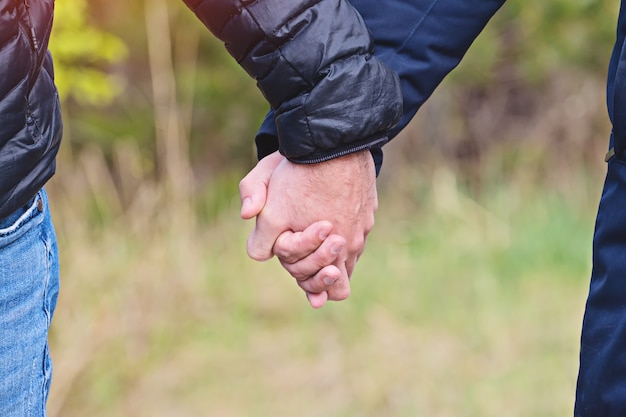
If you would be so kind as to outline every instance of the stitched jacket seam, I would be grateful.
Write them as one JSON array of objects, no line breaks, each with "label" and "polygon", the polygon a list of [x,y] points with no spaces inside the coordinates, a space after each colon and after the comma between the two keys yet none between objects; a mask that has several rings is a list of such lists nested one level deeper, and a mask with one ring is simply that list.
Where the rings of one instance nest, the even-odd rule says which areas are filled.
[{"label": "stitched jacket seam", "polygon": [[395,53],[398,53],[404,49],[410,39],[412,38],[422,25],[423,23],[430,14],[432,10],[438,2],[440,0],[433,0],[433,1],[428,8],[422,17],[413,28],[411,31],[400,45],[395,51]]}]

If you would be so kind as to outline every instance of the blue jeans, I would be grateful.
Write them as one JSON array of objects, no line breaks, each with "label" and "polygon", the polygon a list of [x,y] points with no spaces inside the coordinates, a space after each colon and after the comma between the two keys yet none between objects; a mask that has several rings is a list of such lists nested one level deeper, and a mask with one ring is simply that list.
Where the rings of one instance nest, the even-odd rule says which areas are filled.
[{"label": "blue jeans", "polygon": [[49,211],[46,193],[43,189],[24,207],[6,218],[0,220],[0,416],[7,417],[45,416],[45,406],[49,390],[52,370],[48,349],[48,333],[59,290],[59,269],[57,243]]}]

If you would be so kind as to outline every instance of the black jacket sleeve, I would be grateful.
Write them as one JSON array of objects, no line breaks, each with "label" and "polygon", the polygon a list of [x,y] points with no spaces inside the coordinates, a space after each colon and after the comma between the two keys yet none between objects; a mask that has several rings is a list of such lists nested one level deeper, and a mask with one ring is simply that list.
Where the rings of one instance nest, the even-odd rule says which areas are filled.
[{"label": "black jacket sleeve", "polygon": [[[506,0],[350,0],[364,20],[374,39],[376,56],[400,75],[403,98],[403,116],[400,121],[389,133],[390,140],[405,127],[443,79],[460,61],[471,44],[494,14]],[[275,151],[278,147],[274,112],[270,111],[257,133],[256,140],[259,159]],[[379,152],[374,154],[379,170],[383,155]]]},{"label": "black jacket sleeve", "polygon": [[271,106],[281,153],[295,163],[316,163],[357,151],[380,145],[388,140],[388,132],[398,121],[402,113],[402,98],[397,74],[372,54],[372,39],[362,18],[347,0],[183,0],[213,33],[224,42],[228,51],[254,79]]}]

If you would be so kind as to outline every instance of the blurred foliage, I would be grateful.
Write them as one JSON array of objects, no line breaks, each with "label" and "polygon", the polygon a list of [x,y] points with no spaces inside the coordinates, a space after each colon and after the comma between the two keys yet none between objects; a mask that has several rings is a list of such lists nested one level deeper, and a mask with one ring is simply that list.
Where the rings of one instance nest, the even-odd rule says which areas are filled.
[{"label": "blurred foliage", "polygon": [[610,130],[605,101],[605,80],[614,39],[619,3],[611,0],[553,0],[542,2],[529,2],[509,0],[493,18],[471,47],[457,69],[452,72],[418,114],[414,121],[385,151],[396,171],[398,166],[429,167],[433,169],[442,164],[452,167],[462,182],[469,186],[473,193],[480,193],[491,179],[500,178],[503,182],[522,173],[537,184],[561,182],[568,174],[578,170],[595,172],[603,170],[603,159]]},{"label": "blurred foliage", "polygon": [[110,74],[107,70],[109,65],[119,63],[127,56],[127,50],[120,38],[87,23],[86,16],[88,4],[86,0],[65,0],[56,4],[55,13],[55,24],[50,46],[52,52],[55,58],[56,68],[56,81],[62,101],[70,97],[82,104],[104,105],[108,104],[123,91],[124,81],[121,77]]},{"label": "blurred foliage", "polygon": [[382,416],[535,417],[571,415],[578,362],[579,334],[589,269],[593,211],[581,178],[573,178],[568,198],[548,190],[501,187],[480,201],[472,199],[456,185],[445,169],[432,176],[431,192],[418,200],[382,198],[377,223],[353,278],[351,298],[341,303],[332,303],[317,312],[309,308],[302,294],[278,262],[258,263],[245,259],[244,241],[249,228],[236,217],[236,202],[211,225],[185,232],[169,223],[146,222],[146,209],[134,210],[96,234],[85,228],[81,198],[56,197],[64,280],[51,342],[55,373],[49,405],[50,417],[285,416],[378,417]]},{"label": "blurred foliage", "polygon": [[[400,150],[407,160],[428,163],[430,149],[437,150],[448,162],[472,166],[482,162],[484,154],[508,139],[517,144],[531,136],[540,141],[569,140],[566,133],[556,135],[550,130],[561,130],[574,119],[596,131],[604,128],[605,110],[594,101],[604,93],[601,83],[605,75],[613,39],[618,3],[610,0],[555,0],[529,3],[521,0],[509,0],[473,45],[458,69],[454,71],[430,101],[429,120],[443,120],[438,131],[421,125],[416,139],[404,140]],[[148,175],[155,170],[154,118],[143,1],[131,2],[116,0],[66,0],[57,4],[56,27],[51,44],[57,63],[57,79],[65,100],[66,123],[68,127],[67,146],[74,150],[93,144],[101,148],[110,160],[118,143],[138,144]],[[252,81],[185,6],[178,1],[168,3],[172,36],[172,56],[175,66],[178,101],[187,119],[184,124],[189,142],[189,157],[201,189],[224,173],[228,177],[249,167],[254,161],[254,134],[268,107]],[[581,118],[579,113],[573,112],[537,132],[522,132],[524,126],[543,125],[545,110],[563,101],[563,90],[575,93],[589,80],[600,80],[593,95],[572,98],[593,108]],[[472,176],[471,168],[460,168],[462,176]]]},{"label": "blurred foliage", "polygon": [[245,227],[237,219],[237,180],[254,162],[253,136],[268,107],[250,79],[180,1],[168,1],[172,40],[171,55],[174,60],[178,111],[189,145],[189,158],[194,168],[198,227],[174,225],[157,176],[154,109],[144,1],[100,0],[66,0],[57,2],[56,27],[52,43],[64,105],[67,134],[57,178],[50,186],[62,257],[64,284],[50,340],[56,364],[49,411],[50,416],[205,416],[329,415],[334,416],[539,416],[571,414],[581,319],[589,265],[593,214],[597,200],[607,132],[603,82],[613,41],[618,2],[611,0],[508,1],[468,52],[466,59],[424,107],[412,125],[386,149],[387,167],[380,176],[381,208],[366,253],[356,271],[351,300],[314,313],[278,263],[245,262]]},{"label": "blurred foliage", "polygon": [[[65,95],[64,109],[70,133],[68,146],[79,149],[89,144],[96,144],[110,157],[116,144],[129,141],[138,144],[148,162],[145,169],[155,169],[154,124],[150,69],[143,2],[71,0],[57,4],[55,37],[52,42],[58,69],[59,88],[73,93]],[[253,139],[255,131],[268,107],[250,79],[228,55],[221,44],[211,37],[206,29],[181,2],[168,2],[172,37],[172,57],[175,64],[178,99],[182,113],[191,113],[192,123],[187,134],[190,141],[190,158],[194,164],[200,179],[205,179],[230,166],[248,166],[254,159]],[[108,92],[106,99],[84,101],[85,83],[98,92]],[[94,75],[94,70],[108,70],[95,73],[102,76],[92,84],[86,78]],[[85,39],[92,43],[85,46]]]},{"label": "blurred foliage", "polygon": [[545,83],[552,75],[573,70],[604,76],[615,35],[619,3],[611,0],[559,0],[535,1],[509,0],[495,16],[474,44],[461,64],[460,70],[453,72],[451,76],[455,83],[466,86],[483,85],[493,82],[498,72],[503,70],[514,71],[514,76],[531,85]]}]

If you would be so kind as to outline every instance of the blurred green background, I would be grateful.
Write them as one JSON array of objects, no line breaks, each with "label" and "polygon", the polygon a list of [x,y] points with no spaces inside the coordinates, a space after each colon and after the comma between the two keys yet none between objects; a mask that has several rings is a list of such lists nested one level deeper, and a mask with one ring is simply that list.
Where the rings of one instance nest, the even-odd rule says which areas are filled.
[{"label": "blurred green background", "polygon": [[255,163],[253,138],[267,108],[254,84],[179,0],[59,0],[52,43],[67,129],[56,176],[49,186],[61,251],[62,289],[51,335],[55,372],[48,415],[57,416],[318,416],[539,417],[572,415],[580,327],[588,284],[594,218],[605,169],[603,159],[610,129],[604,103],[605,74],[614,36],[618,2],[607,0],[508,1],[470,50],[462,65],[446,80],[408,128],[388,146],[379,185],[380,209],[368,246],[354,274],[351,299],[314,312],[286,272],[274,261],[256,264],[245,256],[245,239],[253,224],[240,221],[237,183]]}]

